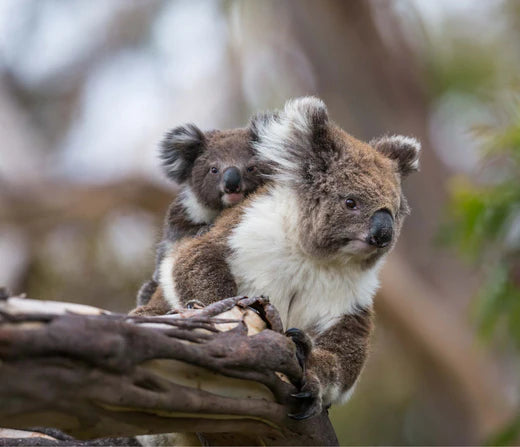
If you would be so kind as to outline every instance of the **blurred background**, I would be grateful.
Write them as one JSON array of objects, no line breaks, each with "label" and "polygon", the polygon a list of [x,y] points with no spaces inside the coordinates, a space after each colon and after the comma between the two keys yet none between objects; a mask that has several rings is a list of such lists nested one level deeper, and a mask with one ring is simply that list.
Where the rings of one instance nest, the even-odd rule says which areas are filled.
[{"label": "blurred background", "polygon": [[410,178],[404,187],[413,211],[382,274],[382,287],[376,299],[377,325],[370,358],[351,401],[330,411],[341,444],[431,445],[520,443],[520,96],[520,2],[515,0],[352,0],[245,1],[237,0],[108,0],[0,0],[0,284],[30,297],[87,303],[120,312],[133,308],[137,288],[153,272],[154,252],[166,207],[177,191],[161,176],[156,155],[157,143],[168,128],[190,121],[204,129],[242,127],[254,111],[282,106],[287,98],[315,93],[327,103],[332,119],[356,137],[367,140],[385,133],[413,135],[423,142],[422,171]]}]

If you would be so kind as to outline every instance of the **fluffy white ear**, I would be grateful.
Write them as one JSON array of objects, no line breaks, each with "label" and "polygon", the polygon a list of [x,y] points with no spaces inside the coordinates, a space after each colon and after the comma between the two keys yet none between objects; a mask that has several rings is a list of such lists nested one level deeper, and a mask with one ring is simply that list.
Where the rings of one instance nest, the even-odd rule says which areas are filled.
[{"label": "fluffy white ear", "polygon": [[419,156],[421,148],[420,142],[414,138],[400,135],[396,135],[392,136],[387,136],[371,141],[370,144],[376,149],[388,157],[398,162],[399,172],[404,176],[416,171],[419,169]]},{"label": "fluffy white ear", "polygon": [[251,141],[254,142],[259,141],[259,140],[265,126],[268,126],[271,120],[278,119],[280,113],[276,112],[269,111],[257,113],[250,118],[248,129],[249,127]]},{"label": "fluffy white ear", "polygon": [[256,138],[253,145],[260,157],[272,165],[279,174],[286,178],[291,177],[298,169],[302,160],[307,157],[312,155],[313,145],[313,137],[328,123],[328,115],[325,103],[316,97],[303,97],[287,101],[282,111],[268,115],[263,115],[255,122],[255,132]]},{"label": "fluffy white ear", "polygon": [[316,126],[325,125],[328,121],[328,114],[326,106],[322,100],[312,96],[308,96],[294,99],[287,101],[284,107],[284,113],[296,130],[309,134],[310,134],[315,130]]},{"label": "fluffy white ear", "polygon": [[191,173],[191,170],[196,159],[205,150],[205,137],[203,132],[196,126],[191,123],[186,125],[177,127],[167,132],[160,145],[160,156],[164,173],[172,180],[178,183],[186,181]]}]

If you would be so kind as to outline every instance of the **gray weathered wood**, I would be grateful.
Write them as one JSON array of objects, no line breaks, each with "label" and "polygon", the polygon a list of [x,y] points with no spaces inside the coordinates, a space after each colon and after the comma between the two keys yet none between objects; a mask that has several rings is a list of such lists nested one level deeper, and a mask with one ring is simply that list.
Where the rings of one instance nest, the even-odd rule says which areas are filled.
[{"label": "gray weathered wood", "polygon": [[292,404],[290,394],[296,392],[302,377],[293,342],[285,336],[276,310],[263,298],[227,298],[201,310],[186,310],[179,314],[156,317],[134,317],[112,313],[87,306],[13,298],[0,300],[0,426],[21,429],[36,426],[55,427],[79,439],[173,432],[204,432],[204,441],[213,444],[272,444],[325,445],[338,443],[326,413],[301,423],[287,417]]}]

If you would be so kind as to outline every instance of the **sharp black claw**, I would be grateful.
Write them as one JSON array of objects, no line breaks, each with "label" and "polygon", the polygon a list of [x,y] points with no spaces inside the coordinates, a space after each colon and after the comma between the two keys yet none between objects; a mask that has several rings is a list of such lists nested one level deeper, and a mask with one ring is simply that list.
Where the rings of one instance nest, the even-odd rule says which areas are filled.
[{"label": "sharp black claw", "polygon": [[200,302],[202,301],[196,300],[195,299],[187,302],[185,306],[188,309],[200,309],[205,307],[204,303]]},{"label": "sharp black claw", "polygon": [[301,367],[305,372],[305,366],[306,360],[309,355],[312,348],[312,344],[310,340],[306,334],[301,330],[297,328],[290,328],[284,333],[287,337],[291,338],[296,347],[296,356]]},{"label": "sharp black claw", "polygon": [[312,397],[312,393],[308,392],[298,392],[300,393],[295,393],[291,394],[291,397],[301,399],[307,399]]},{"label": "sharp black claw", "polygon": [[306,356],[308,356],[312,348],[312,343],[306,333],[301,330],[297,328],[289,328],[285,333],[285,335],[291,338],[296,345],[302,352]]},{"label": "sharp black claw", "polygon": [[300,336],[302,331],[299,329],[295,328],[291,328],[286,331],[286,335],[291,337]]},{"label": "sharp black claw", "polygon": [[299,413],[289,413],[288,416],[289,417],[295,420],[303,420],[308,418],[312,416],[314,414],[313,413],[312,409],[307,410],[307,411]]},{"label": "sharp black claw", "polygon": [[247,306],[247,308],[251,310],[256,313],[256,314],[261,315],[261,312],[257,309],[251,306]]}]

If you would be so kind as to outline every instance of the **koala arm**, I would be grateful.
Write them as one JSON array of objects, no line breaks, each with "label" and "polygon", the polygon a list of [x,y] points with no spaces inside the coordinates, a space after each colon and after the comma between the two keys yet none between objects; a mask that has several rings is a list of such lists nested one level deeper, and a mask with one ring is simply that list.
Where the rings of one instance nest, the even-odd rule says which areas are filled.
[{"label": "koala arm", "polygon": [[353,387],[364,365],[368,351],[369,338],[372,330],[373,321],[373,314],[371,309],[363,309],[354,314],[346,314],[332,327],[319,335],[313,340],[314,344],[307,363],[310,374],[314,374],[320,383],[323,405],[328,405],[348,398]]},{"label": "koala arm", "polygon": [[165,296],[172,308],[178,306],[185,306],[189,301],[196,300],[206,305],[227,297],[236,296],[237,292],[237,286],[226,260],[228,249],[224,241],[218,237],[213,237],[209,233],[203,237],[186,240],[166,255],[163,261],[165,268],[161,268],[161,285]]},{"label": "koala arm", "polygon": [[292,338],[297,347],[297,354],[304,369],[304,376],[300,391],[293,396],[301,402],[300,412],[290,414],[294,419],[301,420],[320,413],[323,408],[327,408],[333,403],[343,402],[350,397],[354,385],[364,365],[367,356],[369,339],[372,328],[373,313],[371,309],[364,309],[352,314],[343,315],[337,323],[327,330],[318,334],[306,333],[297,329],[289,329],[286,334]]}]

